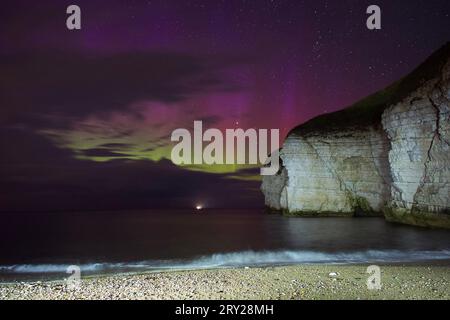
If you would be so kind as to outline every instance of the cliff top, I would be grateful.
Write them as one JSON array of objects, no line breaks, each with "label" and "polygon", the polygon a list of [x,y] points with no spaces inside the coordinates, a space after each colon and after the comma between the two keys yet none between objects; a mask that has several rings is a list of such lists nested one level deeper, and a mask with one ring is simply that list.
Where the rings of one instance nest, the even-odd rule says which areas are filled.
[{"label": "cliff top", "polygon": [[305,135],[312,134],[316,132],[328,132],[339,131],[347,129],[363,129],[372,126],[379,126],[381,123],[381,115],[386,108],[402,100],[422,85],[427,81],[439,76],[439,74],[446,63],[450,58],[450,42],[449,42],[435,52],[424,62],[409,74],[386,88],[371,95],[342,110],[316,117],[290,131],[289,135]]}]

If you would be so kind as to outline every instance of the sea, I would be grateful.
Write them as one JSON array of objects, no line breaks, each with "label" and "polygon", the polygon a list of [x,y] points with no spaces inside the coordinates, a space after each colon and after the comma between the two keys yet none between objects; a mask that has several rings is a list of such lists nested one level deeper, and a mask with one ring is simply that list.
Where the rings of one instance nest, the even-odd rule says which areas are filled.
[{"label": "sea", "polygon": [[60,279],[65,278],[73,265],[79,268],[82,276],[122,273],[238,267],[273,266],[299,264],[352,264],[433,263],[450,261],[450,234],[448,230],[429,229],[390,223],[381,218],[303,218],[269,214],[264,209],[216,209],[166,210],[54,213],[2,213],[2,223],[0,231],[0,282]]}]

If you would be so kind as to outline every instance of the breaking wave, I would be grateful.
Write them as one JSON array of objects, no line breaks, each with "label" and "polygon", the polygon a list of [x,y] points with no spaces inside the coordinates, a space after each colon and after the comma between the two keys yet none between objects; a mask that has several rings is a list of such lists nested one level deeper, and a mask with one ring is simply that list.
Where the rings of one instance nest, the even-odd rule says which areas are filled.
[{"label": "breaking wave", "polygon": [[[248,251],[229,253],[219,253],[186,260],[154,260],[135,262],[113,263],[106,262],[96,263],[87,263],[79,265],[81,272],[87,273],[151,271],[205,269],[231,267],[260,266],[302,264],[319,264],[323,263],[338,264],[373,263],[402,262],[415,262],[437,260],[450,260],[450,250],[430,251],[371,250],[366,251],[343,253],[334,253],[307,251],[266,251],[260,252]],[[42,274],[49,273],[65,273],[67,269],[71,264],[19,264],[15,265],[4,265],[0,266],[0,273],[38,273]]]}]

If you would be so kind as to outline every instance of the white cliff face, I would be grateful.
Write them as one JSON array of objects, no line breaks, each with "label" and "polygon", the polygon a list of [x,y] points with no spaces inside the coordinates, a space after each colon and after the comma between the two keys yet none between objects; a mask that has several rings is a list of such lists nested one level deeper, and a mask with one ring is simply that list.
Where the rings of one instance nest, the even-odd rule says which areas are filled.
[{"label": "white cliff face", "polygon": [[391,198],[386,215],[388,219],[395,221],[402,221],[422,225],[437,226],[449,223],[450,197],[450,120],[450,63],[446,64],[440,78],[429,81],[419,89],[399,103],[388,108],[383,114],[382,123],[391,143],[391,149],[389,153],[390,170],[393,182],[391,188]]},{"label": "white cliff face", "polygon": [[277,210],[281,210],[284,208],[281,204],[281,194],[284,188],[287,183],[287,172],[285,168],[281,168],[280,172],[277,175],[273,176],[269,179],[263,179],[261,189],[265,196],[265,205],[270,208]]},{"label": "white cliff face", "polygon": [[391,105],[384,109],[378,122],[365,127],[345,126],[339,130],[322,130],[317,128],[304,130],[294,130],[287,138],[280,153],[283,166],[278,175],[263,177],[262,191],[265,195],[266,205],[290,214],[305,215],[355,215],[384,214],[388,220],[424,226],[450,227],[450,60],[447,56],[446,63],[430,80],[418,79],[422,83]]},{"label": "white cliff face", "polygon": [[390,179],[387,160],[388,142],[379,130],[372,129],[365,132],[361,131],[351,131],[330,135],[323,135],[317,134],[302,137],[295,135],[288,137],[280,154],[284,165],[285,183],[281,189],[277,183],[270,191],[267,185],[272,185],[271,181],[280,181],[281,177],[265,178],[263,184],[268,205],[278,202],[280,208],[292,213],[299,212],[313,214],[317,212],[333,215],[373,214],[379,212],[388,199],[389,194],[387,185]]}]

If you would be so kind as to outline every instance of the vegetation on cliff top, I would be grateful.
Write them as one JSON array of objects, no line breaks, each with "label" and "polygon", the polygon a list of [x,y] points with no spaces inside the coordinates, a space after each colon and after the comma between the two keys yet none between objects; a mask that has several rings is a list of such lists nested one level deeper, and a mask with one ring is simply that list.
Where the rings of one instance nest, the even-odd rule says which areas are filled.
[{"label": "vegetation on cliff top", "polygon": [[339,131],[347,129],[363,129],[372,126],[378,127],[381,123],[381,116],[384,110],[391,105],[401,101],[427,81],[437,77],[443,67],[450,57],[450,41],[431,55],[428,59],[408,75],[388,87],[369,96],[342,110],[332,113],[321,115],[293,129],[289,134],[302,135],[312,134],[315,132],[328,132]]}]

